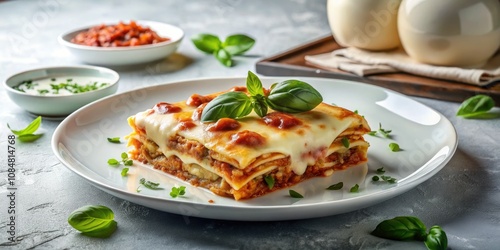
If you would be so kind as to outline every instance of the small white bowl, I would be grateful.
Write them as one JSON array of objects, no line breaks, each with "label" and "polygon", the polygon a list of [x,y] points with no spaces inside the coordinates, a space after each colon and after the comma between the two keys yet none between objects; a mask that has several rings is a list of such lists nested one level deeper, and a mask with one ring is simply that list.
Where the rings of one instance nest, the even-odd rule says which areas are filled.
[{"label": "small white bowl", "polygon": [[[171,40],[154,44],[128,47],[96,47],[77,44],[70,41],[79,33],[85,31],[99,24],[85,27],[64,33],[58,37],[59,43],[66,47],[72,54],[80,60],[86,63],[107,66],[119,66],[137,64],[150,62],[162,59],[167,57],[176,51],[184,36],[183,30],[178,27],[168,24],[152,21],[143,21],[140,20],[135,22],[139,25],[148,27],[155,31],[159,36],[168,38]],[[103,23],[107,25],[118,24],[117,23]]]},{"label": "small white bowl", "polygon": [[[62,117],[71,113],[81,107],[91,102],[112,94],[116,92],[118,88],[119,75],[115,71],[105,68],[93,66],[63,66],[59,67],[52,67],[33,69],[15,74],[7,78],[4,83],[4,87],[10,99],[19,106],[27,111],[36,115],[40,115],[48,117]],[[107,85],[98,89],[80,93],[65,95],[45,95],[28,93],[17,90],[14,87],[25,81],[39,81],[45,79],[59,78],[71,78],[71,77],[105,81]]]}]

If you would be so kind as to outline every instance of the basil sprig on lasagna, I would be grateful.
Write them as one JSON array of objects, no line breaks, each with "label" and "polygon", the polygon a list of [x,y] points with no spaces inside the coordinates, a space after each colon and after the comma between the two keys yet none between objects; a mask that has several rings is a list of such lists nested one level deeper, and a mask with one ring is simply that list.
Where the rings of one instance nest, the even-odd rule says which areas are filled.
[{"label": "basil sprig on lasagna", "polygon": [[236,119],[244,117],[248,115],[253,111],[262,118],[268,113],[268,107],[276,111],[288,113],[297,113],[309,111],[313,109],[323,101],[321,94],[309,84],[305,82],[297,80],[288,80],[273,84],[270,89],[269,93],[266,95],[259,78],[253,73],[249,71],[247,77],[246,86],[250,96],[243,92],[229,92],[219,95],[207,104],[202,113],[201,122],[207,122],[216,121],[221,118],[231,118]]}]

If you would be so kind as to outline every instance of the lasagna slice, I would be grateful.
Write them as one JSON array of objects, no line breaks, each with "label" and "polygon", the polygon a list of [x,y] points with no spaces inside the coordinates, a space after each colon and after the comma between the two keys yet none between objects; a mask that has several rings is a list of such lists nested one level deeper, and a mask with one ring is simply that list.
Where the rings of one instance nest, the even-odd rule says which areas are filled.
[{"label": "lasagna slice", "polygon": [[[215,93],[207,96],[193,95],[186,101],[175,103],[160,102],[153,107],[128,118],[128,122],[134,131],[128,136],[128,143],[131,148],[130,157],[197,186],[205,188],[220,196],[225,196],[240,200],[258,197],[276,190],[291,186],[312,177],[331,175],[335,171],[340,170],[366,162],[368,144],[362,136],[371,130],[362,116],[343,108],[322,103],[310,111],[291,114],[268,110],[267,115],[260,117],[253,112],[241,119],[221,118],[214,122],[200,122],[201,113],[207,103],[221,93]],[[247,91],[243,86],[228,91]]]}]

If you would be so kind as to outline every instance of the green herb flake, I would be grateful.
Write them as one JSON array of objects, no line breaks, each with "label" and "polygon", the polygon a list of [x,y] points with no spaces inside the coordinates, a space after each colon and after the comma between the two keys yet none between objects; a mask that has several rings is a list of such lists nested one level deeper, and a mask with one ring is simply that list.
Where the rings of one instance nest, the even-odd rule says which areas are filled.
[{"label": "green herb flake", "polygon": [[391,134],[392,130],[383,129],[381,123],[379,123],[379,130],[378,130],[384,137],[389,138],[390,136],[390,132]]},{"label": "green herb flake", "polygon": [[39,134],[34,134],[34,132],[36,132],[40,126],[42,121],[42,118],[43,117],[39,116],[33,120],[28,126],[23,129],[19,130],[15,130],[11,128],[9,124],[7,122],[7,126],[12,133],[16,135],[18,140],[22,142],[31,142],[35,141],[41,137],[42,137],[43,133]]},{"label": "green herb flake", "polygon": [[113,137],[109,138],[109,137],[107,138],[108,142],[115,143],[121,143],[120,138],[121,137]]},{"label": "green herb flake", "polygon": [[376,176],[376,175],[372,177],[372,181],[375,181],[376,182],[380,180],[379,176]]},{"label": "green herb flake", "polygon": [[299,193],[295,191],[290,189],[289,191],[289,195],[293,198],[304,198],[304,196]]},{"label": "green herb flake", "polygon": [[354,186],[350,188],[350,192],[352,193],[356,193],[359,192],[359,186],[360,185],[356,184]]},{"label": "green herb flake", "polygon": [[377,169],[376,170],[377,174],[381,174],[385,173],[385,171],[384,167],[382,167]]},{"label": "green herb flake", "polygon": [[400,146],[396,143],[391,143],[390,142],[389,147],[391,151],[396,152],[400,151]]},{"label": "green herb flake", "polygon": [[274,187],[275,181],[273,177],[273,176],[268,175],[264,177],[264,179],[269,189],[272,189]]},{"label": "green herb flake", "polygon": [[121,172],[121,176],[125,177],[126,176],[128,175],[129,168],[123,168]]},{"label": "green herb flake", "polygon": [[367,133],[368,135],[372,136],[376,136],[377,132],[378,131],[371,131]]},{"label": "green herb flake", "polygon": [[106,238],[112,235],[116,231],[117,227],[117,223],[114,219],[114,214],[112,210],[108,207],[99,205],[96,206],[90,205],[75,209],[69,216],[68,219],[68,223],[74,228],[79,231],[84,235],[91,237]]},{"label": "green herb flake", "polygon": [[179,196],[185,195],[185,188],[187,187],[183,186],[179,186],[181,187],[172,187],[170,194],[171,197],[174,198],[178,197]]},{"label": "green herb flake", "polygon": [[390,176],[387,176],[383,175],[379,177],[384,181],[388,182],[388,183],[392,184],[397,182],[397,179]]},{"label": "green herb flake", "polygon": [[341,141],[343,145],[345,148],[349,148],[350,144],[349,139],[345,137],[343,137]]},{"label": "green herb flake", "polygon": [[129,159],[125,159],[127,160],[123,160],[123,164],[126,166],[132,166],[133,164],[133,160]]},{"label": "green herb flake", "polygon": [[327,188],[325,189],[330,190],[339,190],[343,188],[343,182],[341,182],[331,185]]},{"label": "green herb flake", "polygon": [[146,178],[141,178],[140,180],[140,184],[149,189],[154,190],[158,190],[163,189],[158,186],[161,184],[153,182],[146,180],[144,179]]},{"label": "green herb flake", "polygon": [[128,158],[128,154],[126,152],[122,152],[121,155],[122,160],[127,160]]},{"label": "green herb flake", "polygon": [[109,163],[107,164],[113,166],[117,166],[121,163],[119,161],[113,158],[109,159],[108,159],[107,163]]}]

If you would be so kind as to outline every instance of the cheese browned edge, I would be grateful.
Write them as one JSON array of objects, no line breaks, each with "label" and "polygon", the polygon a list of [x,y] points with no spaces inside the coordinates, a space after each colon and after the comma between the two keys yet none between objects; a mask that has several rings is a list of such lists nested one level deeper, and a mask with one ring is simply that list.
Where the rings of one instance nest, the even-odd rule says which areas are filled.
[{"label": "cheese browned edge", "polygon": [[[262,118],[253,113],[246,117],[237,120],[224,118],[216,122],[204,123],[199,121],[204,104],[224,92],[220,92],[204,96],[194,95],[186,101],[174,103],[159,103],[152,108],[128,118],[128,122],[134,131],[128,136],[128,144],[133,147],[130,152],[131,158],[151,165],[155,168],[189,182],[193,185],[206,188],[218,195],[232,197],[237,200],[257,197],[273,191],[294,185],[311,177],[332,175],[333,171],[340,170],[366,162],[368,145],[362,136],[371,130],[363,116],[343,108],[322,103],[311,111],[294,114],[286,114],[270,110],[267,116]],[[265,176],[271,176],[275,182],[271,189],[264,180]],[[285,123],[292,121],[290,126],[285,128],[278,126]],[[344,137],[350,142],[348,148],[342,142]],[[240,87],[230,91],[247,91]]]}]

